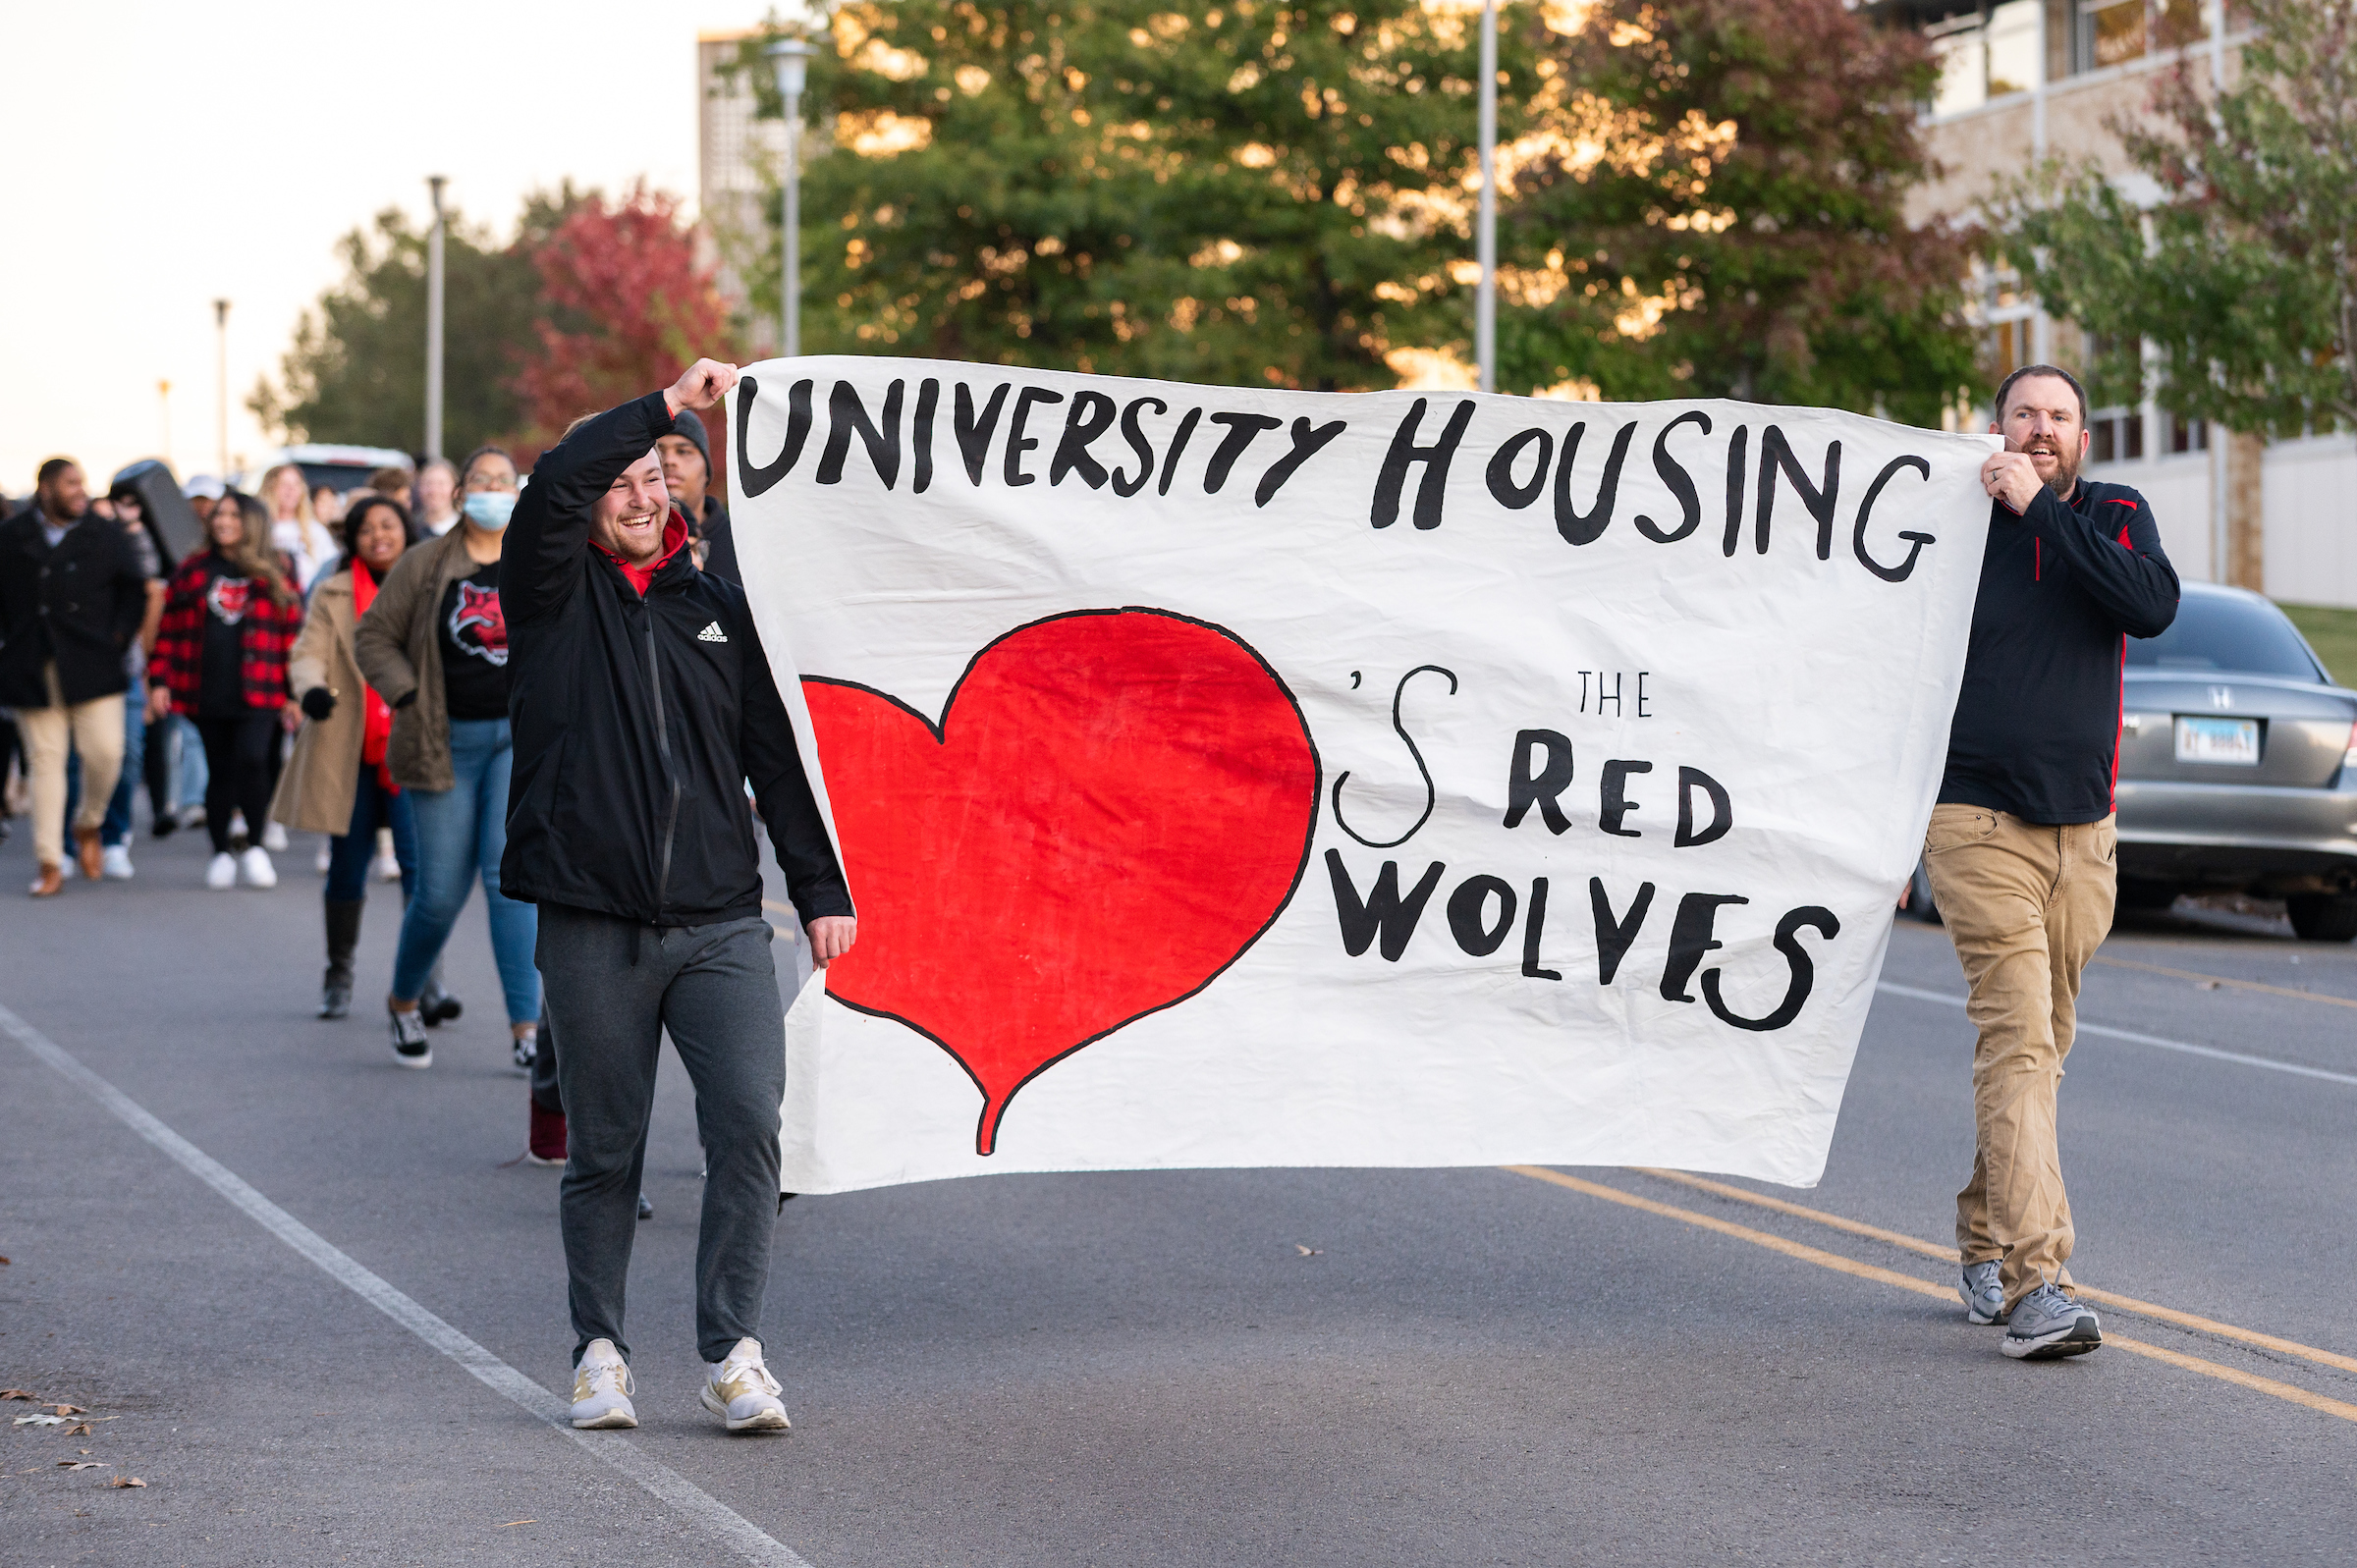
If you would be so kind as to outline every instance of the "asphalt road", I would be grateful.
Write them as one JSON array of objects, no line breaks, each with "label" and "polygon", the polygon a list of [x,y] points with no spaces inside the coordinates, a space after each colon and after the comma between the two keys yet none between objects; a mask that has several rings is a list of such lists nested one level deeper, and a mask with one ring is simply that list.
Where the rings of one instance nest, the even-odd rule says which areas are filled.
[{"label": "asphalt road", "polygon": [[[2247,922],[2158,917],[2116,933],[2092,973],[2063,1101],[2081,1281],[2220,1326],[2108,1309],[2106,1350],[2069,1363],[2016,1365],[1946,1296],[1949,1267],[1893,1242],[1643,1172],[1282,1170],[991,1178],[795,1201],[783,1216],[765,1337],[795,1424],[788,1437],[731,1440],[696,1407],[691,1286],[698,1160],[685,1081],[666,1060],[630,1307],[642,1427],[602,1451],[541,1423],[229,1202],[17,1038],[0,1040],[0,1384],[87,1409],[89,1430],[0,1424],[0,1557],[12,1564],[722,1563],[745,1560],[717,1531],[813,1568],[908,1565],[2347,1562],[2357,1514],[2357,954]],[[321,936],[307,843],[282,857],[278,891],[202,892],[200,834],[137,847],[139,878],[32,904],[23,823],[0,854],[0,1004],[347,1258],[548,1391],[570,1387],[554,1171],[521,1166],[526,1090],[509,1068],[478,900],[455,940],[448,973],[470,1011],[439,1034],[431,1072],[393,1068],[377,1018],[312,1019]],[[1824,1185],[1772,1197],[1938,1246],[1969,1163],[1968,1028],[1955,1004],[1886,990],[1865,1037]],[[1902,921],[1886,981],[1946,998],[1962,987],[1943,933]],[[362,976],[388,973],[397,900],[380,889],[362,941]]]}]

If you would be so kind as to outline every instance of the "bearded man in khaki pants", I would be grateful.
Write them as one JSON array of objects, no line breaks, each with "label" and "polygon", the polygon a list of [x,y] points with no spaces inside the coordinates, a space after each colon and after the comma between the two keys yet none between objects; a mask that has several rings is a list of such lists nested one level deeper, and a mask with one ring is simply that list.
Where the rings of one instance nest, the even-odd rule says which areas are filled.
[{"label": "bearded man in khaki pants", "polygon": [[1945,776],[1924,844],[1927,875],[1971,988],[1966,1011],[1979,1032],[1974,1066],[1976,1157],[1970,1181],[1958,1195],[1959,1290],[1973,1324],[2005,1323],[2004,1353],[2021,1360],[2086,1354],[2102,1344],[2098,1316],[2070,1296],[2067,1265],[2075,1235],[2059,1165],[2056,1099],[2073,1035],[2081,971],[2110,928],[2115,891],[2113,793],[2120,718],[2123,637],[2159,635],[2174,620],[2179,588],[2149,506],[2135,490],[2079,478],[2088,439],[2084,389],[2064,370],[2038,364],[2012,373],[1998,391],[1994,431],[2005,441],[1981,471],[1994,508]]}]

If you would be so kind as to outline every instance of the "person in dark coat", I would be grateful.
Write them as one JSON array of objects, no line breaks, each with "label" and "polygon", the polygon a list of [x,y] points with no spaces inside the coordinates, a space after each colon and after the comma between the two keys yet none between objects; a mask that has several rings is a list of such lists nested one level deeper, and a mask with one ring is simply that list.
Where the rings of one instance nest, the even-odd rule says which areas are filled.
[{"label": "person in dark coat", "polygon": [[728,512],[711,490],[712,471],[708,430],[701,415],[690,408],[680,411],[671,430],[658,438],[655,450],[672,502],[688,521],[693,554],[699,568],[740,584]]},{"label": "person in dark coat", "polygon": [[659,1047],[666,1030],[693,1081],[707,1163],[696,1271],[698,1349],[708,1368],[700,1401],[733,1432],[784,1431],[788,1418],[762,1355],[759,1330],[779,1193],[784,1014],[764,913],[748,782],[818,964],[848,952],[855,933],[849,892],[742,589],[696,567],[654,448],[685,410],[715,406],[738,378],[734,367],[700,359],[674,386],[578,422],[537,464],[513,513],[499,577],[509,635],[514,758],[502,888],[538,905],[537,953],[570,1144],[560,1207],[576,1340],[575,1427],[634,1427],[622,1311]]},{"label": "person in dark coat", "polygon": [[82,468],[70,460],[56,457],[39,467],[34,506],[0,524],[0,705],[15,709],[31,786],[37,872],[30,890],[35,897],[53,896],[62,887],[68,752],[79,749],[82,767],[82,806],[73,826],[83,878],[95,882],[102,871],[101,825],[124,756],[126,654],[147,612],[146,577],[124,530],[104,520],[84,524],[91,509]]}]

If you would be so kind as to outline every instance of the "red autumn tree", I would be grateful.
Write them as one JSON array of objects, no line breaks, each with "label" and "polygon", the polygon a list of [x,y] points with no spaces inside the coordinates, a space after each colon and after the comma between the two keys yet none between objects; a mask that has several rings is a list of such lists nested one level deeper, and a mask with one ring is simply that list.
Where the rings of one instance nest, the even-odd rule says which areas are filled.
[{"label": "red autumn tree", "polygon": [[[532,255],[542,290],[542,310],[533,323],[539,345],[515,381],[533,439],[551,444],[573,419],[669,385],[697,357],[735,358],[728,307],[716,289],[712,268],[699,258],[694,233],[681,218],[679,199],[639,184],[613,204],[596,192],[581,200]],[[721,420],[709,418],[716,479],[723,470]]]}]

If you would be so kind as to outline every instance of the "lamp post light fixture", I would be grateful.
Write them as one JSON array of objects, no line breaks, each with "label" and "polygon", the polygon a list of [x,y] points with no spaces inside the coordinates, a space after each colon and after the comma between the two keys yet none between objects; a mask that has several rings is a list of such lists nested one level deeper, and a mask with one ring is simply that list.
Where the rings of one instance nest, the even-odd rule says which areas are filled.
[{"label": "lamp post light fixture", "polygon": [[442,458],[442,429],[444,406],[444,353],[446,287],[445,258],[446,221],[442,195],[448,177],[428,176],[433,207],[433,223],[429,234],[424,415],[424,458],[429,461]]},{"label": "lamp post light fixture", "polygon": [[219,471],[225,485],[231,482],[228,434],[229,410],[226,343],[226,326],[231,304],[228,298],[217,298],[213,301],[217,332],[217,439]]},{"label": "lamp post light fixture", "polygon": [[784,104],[785,132],[785,165],[782,182],[782,253],[783,269],[781,309],[783,355],[798,356],[800,285],[798,247],[798,147],[800,129],[800,100],[806,81],[807,62],[816,51],[802,39],[781,37],[766,46]]}]

